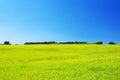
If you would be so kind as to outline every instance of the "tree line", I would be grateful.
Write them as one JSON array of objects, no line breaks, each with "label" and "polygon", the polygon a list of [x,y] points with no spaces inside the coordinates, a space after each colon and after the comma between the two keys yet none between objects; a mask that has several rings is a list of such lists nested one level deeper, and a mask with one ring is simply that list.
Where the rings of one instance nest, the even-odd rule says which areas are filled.
[{"label": "tree line", "polygon": [[[62,42],[50,41],[46,41],[44,42],[25,42],[24,45],[37,44],[103,44],[103,41],[90,42],[80,41],[74,41]],[[10,41],[4,41],[4,43],[2,44],[7,45],[11,45]],[[117,43],[110,41],[112,42],[107,43],[110,44],[115,44]]]},{"label": "tree line", "polygon": [[[23,43],[26,45],[33,44],[103,44],[103,41],[90,42],[78,41],[74,41],[64,42],[60,42],[50,41],[46,41],[44,42],[27,42]],[[117,44],[114,42],[110,42],[107,44]]]}]

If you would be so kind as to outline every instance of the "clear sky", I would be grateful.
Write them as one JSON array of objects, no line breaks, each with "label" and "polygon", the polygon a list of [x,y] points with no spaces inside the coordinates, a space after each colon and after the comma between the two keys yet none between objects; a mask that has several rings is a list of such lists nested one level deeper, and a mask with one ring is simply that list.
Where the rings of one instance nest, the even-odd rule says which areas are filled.
[{"label": "clear sky", "polygon": [[27,41],[52,41],[50,40],[59,41],[86,41],[93,42],[99,40],[101,40],[105,42],[113,41],[118,42],[120,43],[120,1],[118,0],[0,0],[0,43],[1,43],[6,40],[8,40],[12,42],[13,43],[23,43]]}]

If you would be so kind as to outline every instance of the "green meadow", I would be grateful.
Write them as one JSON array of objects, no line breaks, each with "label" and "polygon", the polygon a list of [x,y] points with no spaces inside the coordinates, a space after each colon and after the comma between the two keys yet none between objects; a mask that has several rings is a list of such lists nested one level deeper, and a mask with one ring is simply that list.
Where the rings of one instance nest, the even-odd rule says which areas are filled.
[{"label": "green meadow", "polygon": [[82,44],[42,44],[40,45],[0,45],[0,80],[120,80],[120,45],[108,45]]}]

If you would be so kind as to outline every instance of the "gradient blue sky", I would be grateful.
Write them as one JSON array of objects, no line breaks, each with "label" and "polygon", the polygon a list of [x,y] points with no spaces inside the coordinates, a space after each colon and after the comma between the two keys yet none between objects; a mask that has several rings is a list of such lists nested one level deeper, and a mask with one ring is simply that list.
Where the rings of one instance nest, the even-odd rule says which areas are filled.
[{"label": "gradient blue sky", "polygon": [[93,42],[99,40],[103,40],[101,41],[107,42],[111,41],[120,42],[120,1],[118,0],[0,0],[0,43],[1,43],[6,40],[8,40],[12,42],[13,43],[23,43],[26,41],[48,41],[52,40],[59,41],[86,41]]}]

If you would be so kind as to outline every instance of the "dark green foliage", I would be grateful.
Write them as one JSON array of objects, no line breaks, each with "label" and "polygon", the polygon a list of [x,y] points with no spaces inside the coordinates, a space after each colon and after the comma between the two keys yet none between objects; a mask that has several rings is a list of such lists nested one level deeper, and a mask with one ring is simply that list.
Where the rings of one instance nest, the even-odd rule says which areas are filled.
[{"label": "dark green foliage", "polygon": [[4,41],[5,46],[6,45],[10,45],[10,42],[8,41]]},{"label": "dark green foliage", "polygon": [[110,42],[107,44],[117,44],[114,42]]},{"label": "dark green foliage", "polygon": [[77,42],[77,41],[74,43],[79,44],[88,44],[88,42]]},{"label": "dark green foliage", "polygon": [[89,42],[81,42],[75,41],[71,42],[73,41],[69,42],[60,42],[50,41],[46,42],[48,41],[44,42],[26,42],[23,44],[87,44]]},{"label": "dark green foliage", "polygon": [[103,42],[102,41],[99,41],[95,42],[95,44],[103,44]]},{"label": "dark green foliage", "polygon": [[56,44],[58,42],[52,41],[47,41],[49,42],[45,41],[47,42],[26,42],[23,44]]},{"label": "dark green foliage", "polygon": [[59,42],[59,44],[87,44],[87,42],[80,42],[77,41],[73,42]]},{"label": "dark green foliage", "polygon": [[74,44],[74,42],[59,42],[59,44]]}]

